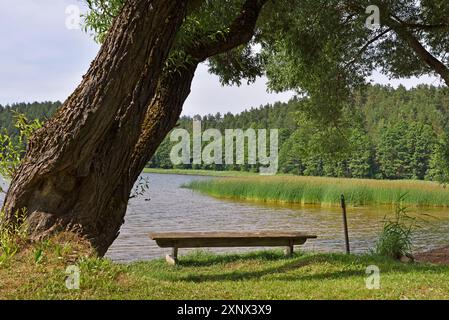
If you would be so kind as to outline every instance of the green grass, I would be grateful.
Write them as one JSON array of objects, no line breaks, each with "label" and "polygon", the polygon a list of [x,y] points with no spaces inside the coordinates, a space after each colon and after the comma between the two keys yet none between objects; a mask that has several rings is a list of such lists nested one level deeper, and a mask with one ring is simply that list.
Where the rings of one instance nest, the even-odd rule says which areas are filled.
[{"label": "green grass", "polygon": [[[65,286],[65,264],[44,259],[39,264],[27,262],[25,258],[15,261],[8,267],[0,266],[0,299],[449,299],[449,266],[442,266],[423,264],[403,264],[390,259],[374,256],[350,256],[335,254],[297,254],[291,258],[284,257],[281,251],[264,251],[238,255],[214,255],[202,252],[197,252],[180,258],[180,264],[175,267],[168,266],[163,260],[133,263],[129,265],[112,263],[108,260],[87,258],[77,263],[81,271],[81,290],[68,290]],[[380,268],[380,290],[370,290],[366,288],[366,267],[373,264]]]},{"label": "green grass", "polygon": [[436,183],[423,181],[407,180],[374,180],[291,176],[272,176],[266,177],[254,176],[252,177],[234,177],[201,181],[194,181],[184,186],[208,195],[230,199],[255,201],[320,205],[325,206],[339,205],[341,193],[345,195],[348,205],[356,206],[369,205],[394,205],[401,196],[405,194],[403,203],[410,206],[433,207],[449,207],[449,190]]},{"label": "green grass", "polygon": [[204,176],[227,177],[232,177],[253,176],[257,176],[258,173],[247,172],[243,171],[225,171],[203,170],[198,170],[176,169],[171,169],[149,168],[145,168],[143,172],[146,173],[167,174],[190,175]]}]

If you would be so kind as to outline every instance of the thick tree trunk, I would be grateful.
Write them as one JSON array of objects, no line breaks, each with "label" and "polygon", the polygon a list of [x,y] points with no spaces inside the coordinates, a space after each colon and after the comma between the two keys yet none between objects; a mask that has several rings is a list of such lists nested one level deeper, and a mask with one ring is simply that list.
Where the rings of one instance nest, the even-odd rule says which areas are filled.
[{"label": "thick tree trunk", "polygon": [[26,216],[31,237],[37,239],[67,228],[77,231],[91,242],[99,255],[103,255],[115,239],[123,222],[130,193],[135,181],[166,135],[175,125],[181,113],[183,105],[190,92],[191,84],[198,64],[213,55],[225,52],[250,40],[259,14],[266,0],[246,0],[240,13],[230,27],[230,31],[226,37],[211,41],[208,37],[188,50],[193,62],[185,68],[172,73],[162,72],[162,66],[185,11],[185,1],[173,0],[168,1],[130,0],[116,21],[105,43],[82,83],[57,114],[30,141],[29,149],[22,164],[12,182],[3,208],[7,214],[4,223],[13,223],[16,210],[27,209]]},{"label": "thick tree trunk", "polygon": [[31,140],[23,162],[12,181],[4,204],[5,218],[2,224],[14,223],[14,212],[26,209],[26,218],[31,238],[38,239],[59,230],[69,228],[77,230],[91,242],[100,255],[104,254],[117,236],[125,214],[130,191],[134,182],[129,174],[129,165],[141,132],[141,127],[149,105],[155,94],[157,85],[176,33],[185,14],[186,0],[129,0],[114,24],[103,46],[80,85],[56,115],[41,129],[37,131]]}]

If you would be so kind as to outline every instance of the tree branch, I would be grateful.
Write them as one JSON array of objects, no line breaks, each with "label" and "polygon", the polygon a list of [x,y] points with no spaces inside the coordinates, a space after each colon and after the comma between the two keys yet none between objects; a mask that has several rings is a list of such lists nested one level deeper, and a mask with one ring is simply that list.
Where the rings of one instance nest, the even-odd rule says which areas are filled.
[{"label": "tree branch", "polygon": [[408,30],[406,25],[402,24],[402,22],[397,22],[391,18],[389,12],[384,8],[382,8],[383,13],[382,18],[384,24],[393,29],[398,36],[409,45],[409,46],[415,53],[418,57],[430,67],[438,74],[440,75],[445,82],[448,87],[449,85],[449,68],[443,63],[424,47],[424,46],[410,30]]},{"label": "tree branch", "polygon": [[196,60],[199,61],[203,61],[210,57],[230,50],[238,46],[246,43],[250,41],[254,35],[254,31],[260,12],[267,0],[247,0],[243,5],[239,15],[228,28],[228,32],[223,36],[213,40],[206,41],[202,41],[186,51]]},{"label": "tree branch", "polygon": [[377,41],[392,30],[391,28],[388,28],[373,38],[368,41],[357,53],[357,57],[356,57],[350,61],[346,64],[345,63],[345,68],[351,65],[356,62],[357,58],[365,52],[369,47],[369,46]]},{"label": "tree branch", "polygon": [[[449,85],[449,68],[424,47],[424,46],[413,33],[409,29],[413,27],[413,24],[408,25],[393,13],[384,5],[376,1],[376,4],[379,8],[381,12],[381,22],[386,26],[393,30],[401,39],[407,43],[411,50],[413,50],[420,60],[427,64],[435,72],[440,75],[448,87]],[[364,8],[356,2],[348,1],[347,6],[348,9],[353,12],[363,12]]]}]

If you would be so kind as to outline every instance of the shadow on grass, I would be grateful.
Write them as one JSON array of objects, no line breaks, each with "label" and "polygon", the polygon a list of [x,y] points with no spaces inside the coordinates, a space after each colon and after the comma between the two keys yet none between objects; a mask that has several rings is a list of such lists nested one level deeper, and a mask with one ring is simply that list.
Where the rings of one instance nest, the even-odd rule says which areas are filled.
[{"label": "shadow on grass", "polygon": [[[182,276],[177,279],[181,281],[196,282],[223,281],[237,281],[259,279],[269,275],[279,275],[283,277],[279,278],[275,278],[279,280],[285,280],[284,276],[285,276],[290,272],[316,263],[325,262],[326,258],[323,256],[309,256],[298,260],[298,255],[291,258],[271,259],[272,262],[276,260],[280,261],[281,259],[285,261],[282,265],[274,267],[270,267],[259,270],[251,271],[239,271],[239,270],[220,273],[218,274],[190,274],[186,276]],[[340,278],[344,276],[352,276],[361,274],[358,270],[357,272],[353,271],[345,271],[337,275],[333,273],[332,277],[336,276]],[[255,256],[250,259],[244,259],[240,258],[235,260],[245,262],[249,260],[256,260]],[[310,276],[295,276],[293,280],[304,279]],[[316,275],[312,276],[316,278]]]},{"label": "shadow on grass", "polygon": [[207,267],[216,265],[233,263],[239,261],[243,262],[254,261],[280,261],[284,260],[287,261],[298,255],[297,253],[292,257],[286,257],[282,252],[278,251],[260,251],[251,253],[243,254],[233,254],[217,255],[209,253],[205,251],[198,251],[191,254],[187,255],[183,257],[178,261],[178,265],[182,267]]},{"label": "shadow on grass", "polygon": [[[249,261],[272,262],[277,261],[284,262],[277,266],[271,266],[257,270],[232,270],[211,274],[210,271],[197,270],[193,273],[175,275],[170,277],[172,281],[182,281],[199,283],[204,282],[256,280],[271,275],[273,280],[289,281],[308,280],[336,280],[359,276],[366,277],[365,268],[370,265],[378,265],[384,274],[398,272],[402,273],[419,272],[448,272],[449,268],[442,266],[423,264],[405,264],[383,257],[368,255],[361,255],[321,254],[309,254],[305,255],[297,254],[290,258],[283,256],[282,252],[264,251],[242,255],[235,254],[227,255],[213,255],[205,253],[201,253],[187,256],[180,261],[179,268],[188,267],[210,267],[229,264],[235,262],[240,262],[245,263]],[[319,265],[324,263],[335,265],[342,270],[328,271],[328,268],[322,268],[323,272],[293,274],[290,272],[309,266]],[[318,266],[317,271],[321,270]]]}]

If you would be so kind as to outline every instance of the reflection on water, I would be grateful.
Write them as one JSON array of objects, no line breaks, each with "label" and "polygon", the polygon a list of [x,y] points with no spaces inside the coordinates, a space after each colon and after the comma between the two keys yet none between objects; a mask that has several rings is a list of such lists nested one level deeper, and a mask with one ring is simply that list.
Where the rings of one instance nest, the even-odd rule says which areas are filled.
[{"label": "reflection on water", "polygon": [[[302,247],[306,250],[344,252],[341,211],[337,208],[321,208],[317,207],[303,208],[296,206],[271,206],[220,200],[199,194],[187,189],[180,188],[181,185],[195,179],[212,179],[208,177],[196,177],[192,176],[148,174],[146,175],[150,182],[149,201],[145,201],[148,195],[130,200],[125,223],[118,238],[106,255],[116,261],[125,262],[163,257],[170,250],[157,247],[156,243],[148,238],[148,234],[153,231],[229,231],[262,230],[302,231],[317,234],[319,239],[309,241]],[[352,252],[364,252],[373,247],[384,217],[386,213],[391,213],[392,209],[348,208],[348,220]],[[414,233],[414,243],[417,251],[449,244],[449,211],[431,209],[424,211],[433,218],[426,218],[427,222],[421,222],[421,228]],[[244,249],[228,248],[213,248],[213,252],[223,252],[247,250],[257,250],[257,248]],[[180,254],[186,253],[189,249],[182,249]]]}]

